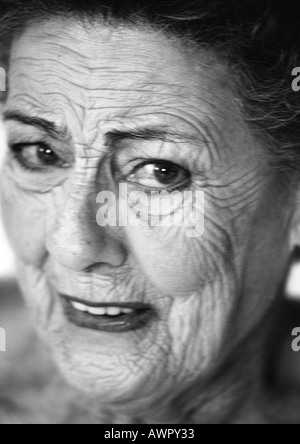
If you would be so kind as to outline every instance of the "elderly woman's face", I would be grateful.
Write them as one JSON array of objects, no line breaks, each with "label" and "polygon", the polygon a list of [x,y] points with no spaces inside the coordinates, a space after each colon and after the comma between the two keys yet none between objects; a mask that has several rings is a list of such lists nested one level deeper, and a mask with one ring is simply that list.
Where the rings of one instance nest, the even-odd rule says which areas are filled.
[{"label": "elderly woman's face", "polygon": [[[82,388],[97,395],[104,402],[140,401],[144,406],[160,400],[160,406],[197,381],[212,373],[238,342],[247,335],[269,308],[288,254],[288,221],[282,206],[277,204],[278,187],[276,179],[269,167],[266,151],[251,135],[243,121],[238,101],[229,87],[227,70],[208,54],[196,55],[176,45],[163,36],[150,31],[84,26],[79,23],[54,21],[30,27],[14,44],[11,58],[10,89],[5,111],[9,150],[2,178],[2,193],[7,229],[20,262],[20,279],[24,292],[67,377]],[[139,196],[155,191],[204,192],[205,205],[177,201],[175,213],[184,205],[187,218],[196,212],[197,220],[205,220],[204,231],[190,235],[185,223],[171,226],[118,223],[100,227],[98,193],[111,191],[120,202],[119,184],[126,184],[129,192]],[[166,217],[168,197],[156,194],[155,201],[163,202],[161,219]],[[141,218],[147,219],[153,208],[142,208]],[[128,202],[128,213],[133,206]]]}]

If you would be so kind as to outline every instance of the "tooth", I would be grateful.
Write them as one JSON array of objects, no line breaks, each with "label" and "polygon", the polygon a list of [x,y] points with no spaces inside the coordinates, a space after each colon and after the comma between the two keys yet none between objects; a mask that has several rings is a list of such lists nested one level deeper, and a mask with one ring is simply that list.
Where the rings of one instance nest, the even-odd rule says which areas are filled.
[{"label": "tooth", "polygon": [[87,307],[85,305],[78,303],[73,302],[72,304],[75,309],[79,311],[85,312],[87,311]]},{"label": "tooth", "polygon": [[107,310],[107,314],[110,316],[119,316],[121,313],[121,309],[117,307],[108,307]]},{"label": "tooth", "polygon": [[100,316],[102,316],[106,315],[106,308],[91,307],[87,307],[88,314],[89,313],[93,315]]},{"label": "tooth", "polygon": [[97,316],[119,316],[123,314],[132,314],[134,310],[125,308],[113,307],[93,307],[87,306],[83,304],[75,302],[72,302],[73,307],[77,310],[83,312],[87,312],[90,314]]},{"label": "tooth", "polygon": [[134,311],[131,309],[130,309],[123,308],[122,311],[124,314],[130,314]]}]

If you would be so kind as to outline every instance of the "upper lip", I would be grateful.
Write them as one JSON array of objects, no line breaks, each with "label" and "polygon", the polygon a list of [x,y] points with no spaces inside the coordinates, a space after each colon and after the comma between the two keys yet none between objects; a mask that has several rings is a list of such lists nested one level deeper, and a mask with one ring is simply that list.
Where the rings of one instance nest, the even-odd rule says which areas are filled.
[{"label": "upper lip", "polygon": [[99,303],[87,301],[79,298],[59,293],[59,296],[63,298],[72,303],[79,303],[84,305],[88,307],[97,308],[115,307],[120,308],[126,308],[131,309],[136,311],[145,310],[153,310],[153,306],[152,308],[149,304],[134,302],[136,303],[129,303],[131,302],[125,303],[114,302],[108,303]]}]

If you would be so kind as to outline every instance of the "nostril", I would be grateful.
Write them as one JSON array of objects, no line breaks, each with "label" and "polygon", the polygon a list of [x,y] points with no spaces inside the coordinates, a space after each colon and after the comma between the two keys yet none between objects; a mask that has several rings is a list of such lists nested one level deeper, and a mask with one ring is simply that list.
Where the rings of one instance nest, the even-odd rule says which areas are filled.
[{"label": "nostril", "polygon": [[125,260],[118,265],[114,265],[105,263],[98,263],[90,266],[85,269],[84,271],[89,274],[98,274],[104,276],[110,276],[115,275],[122,270],[122,274],[124,274],[124,269],[126,266],[126,257]]}]

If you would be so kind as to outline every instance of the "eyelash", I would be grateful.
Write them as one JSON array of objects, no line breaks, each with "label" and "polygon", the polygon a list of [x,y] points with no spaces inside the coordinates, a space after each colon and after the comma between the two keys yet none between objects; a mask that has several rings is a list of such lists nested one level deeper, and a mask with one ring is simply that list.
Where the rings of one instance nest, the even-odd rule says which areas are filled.
[{"label": "eyelash", "polygon": [[[173,162],[161,159],[154,158],[150,159],[144,160],[135,166],[130,173],[123,176],[118,167],[116,169],[116,163],[114,158],[112,161],[111,168],[114,177],[117,171],[117,179],[128,181],[128,178],[136,173],[144,167],[148,165],[157,165],[174,168],[178,168],[178,171],[184,172],[186,176],[186,179],[177,185],[168,187],[169,186],[161,187],[161,191],[174,192],[187,190],[191,185],[191,179],[192,175],[189,170]],[[9,147],[14,159],[16,159],[18,163],[24,170],[32,172],[41,171],[42,167],[38,168],[30,165],[25,161],[22,155],[22,151],[27,148],[35,146],[36,147],[52,151],[56,155],[54,151],[48,145],[43,142],[34,142],[36,143],[11,144]],[[136,182],[135,186],[141,189],[145,192],[151,193],[153,191],[158,191],[160,188],[148,188]],[[134,158],[133,162],[139,160]],[[46,164],[44,169],[47,168]]]},{"label": "eyelash", "polygon": [[[129,176],[136,173],[139,170],[145,166],[150,165],[154,165],[156,164],[174,167],[174,166],[180,170],[183,170],[187,175],[187,179],[183,182],[176,186],[163,188],[162,190],[169,192],[182,191],[189,189],[191,185],[192,181],[192,175],[190,171],[186,168],[173,162],[161,159],[156,158],[152,158],[143,161],[135,166],[129,174],[123,175],[122,174],[119,169],[116,165],[116,161],[114,158],[112,165],[112,169],[115,173],[117,171],[119,181],[122,180],[127,181]],[[146,190],[142,185],[138,186],[145,192],[157,191],[158,189],[153,190],[153,189]]]},{"label": "eyelash", "polygon": [[[56,155],[52,148],[44,142],[35,142],[33,143],[27,143],[11,144],[10,143],[9,148],[13,156],[13,157],[24,170],[33,172],[37,172],[44,168],[41,167],[39,168],[29,165],[24,159],[22,155],[23,150],[30,147],[35,147],[40,148],[51,151]],[[46,164],[44,169],[48,168],[47,167]],[[59,159],[58,155],[57,158]]]}]

